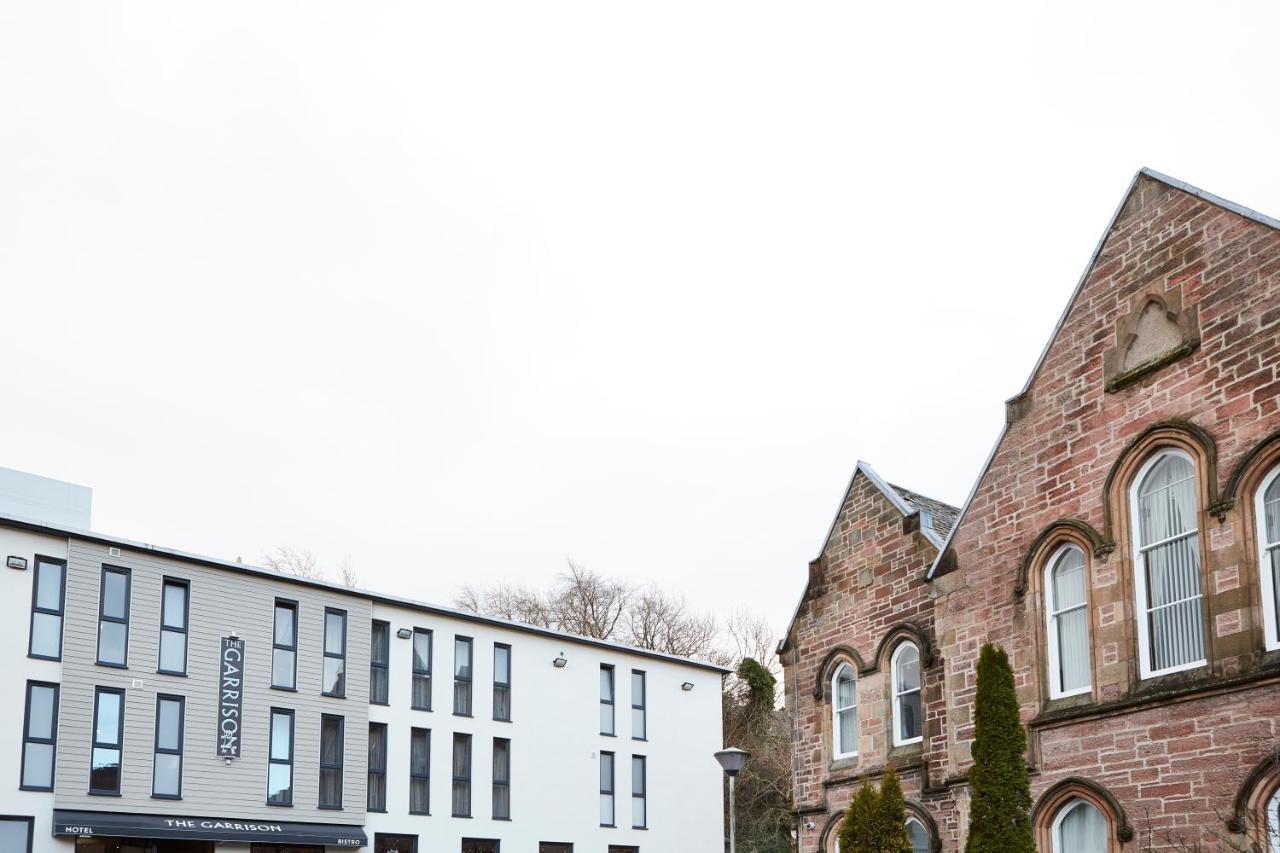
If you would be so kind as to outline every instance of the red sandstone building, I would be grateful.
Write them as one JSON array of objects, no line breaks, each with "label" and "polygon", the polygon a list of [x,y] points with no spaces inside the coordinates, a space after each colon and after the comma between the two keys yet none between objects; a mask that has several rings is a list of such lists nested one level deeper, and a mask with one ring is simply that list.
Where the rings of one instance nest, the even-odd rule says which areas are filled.
[{"label": "red sandstone building", "polygon": [[795,805],[800,853],[836,851],[834,829],[858,781],[896,767],[909,800],[909,828],[916,850],[959,850],[964,846],[977,653],[985,641],[1003,645],[1011,655],[1027,730],[1037,844],[1046,853],[1158,850],[1273,850],[1280,785],[1280,237],[1280,222],[1144,169],[1134,180],[1023,390],[1007,404],[1007,424],[962,511],[887,484],[860,462],[780,650],[794,723]]}]

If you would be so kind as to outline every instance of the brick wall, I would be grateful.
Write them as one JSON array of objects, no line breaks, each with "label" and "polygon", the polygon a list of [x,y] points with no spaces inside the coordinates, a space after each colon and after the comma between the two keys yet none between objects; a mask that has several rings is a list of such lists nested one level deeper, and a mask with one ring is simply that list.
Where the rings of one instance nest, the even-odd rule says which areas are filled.
[{"label": "brick wall", "polygon": [[[947,776],[958,777],[969,767],[976,650],[984,641],[1003,644],[1013,657],[1024,718],[1031,727],[1035,795],[1067,776],[1087,777],[1111,790],[1140,836],[1149,831],[1169,842],[1220,846],[1232,800],[1251,768],[1277,746],[1274,720],[1280,715],[1280,660],[1263,649],[1251,494],[1225,494],[1243,460],[1280,426],[1280,231],[1143,175],[1122,211],[1026,394],[1009,408],[1014,419],[980,482],[935,581],[937,633],[946,672]],[[1186,447],[1198,461],[1208,666],[1144,681],[1139,672],[1127,490],[1133,471],[1151,449],[1167,442]],[[1044,616],[1035,546],[1040,535],[1063,518],[1082,523],[1060,531],[1088,545],[1093,668],[1093,694],[1049,702],[1044,673]],[[1123,348],[1139,313],[1152,295],[1160,298],[1192,345],[1189,353],[1137,377],[1123,377]],[[1112,392],[1105,389],[1118,375],[1126,381]],[[1018,579],[1029,564],[1023,592]]]}]

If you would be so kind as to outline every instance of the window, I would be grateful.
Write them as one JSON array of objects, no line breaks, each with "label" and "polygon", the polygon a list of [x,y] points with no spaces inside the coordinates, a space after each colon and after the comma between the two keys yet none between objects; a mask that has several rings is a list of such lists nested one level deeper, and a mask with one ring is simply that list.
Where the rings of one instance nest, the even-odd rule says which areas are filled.
[{"label": "window", "polygon": [[345,611],[326,608],[324,626],[324,647],[322,693],[327,696],[345,697],[346,622],[347,616]]},{"label": "window", "polygon": [[1136,549],[1135,566],[1141,673],[1144,678],[1193,668],[1204,664],[1204,635],[1195,469],[1191,458],[1179,450],[1168,449],[1152,457],[1139,472],[1132,492],[1131,505]]},{"label": "window", "polygon": [[494,738],[493,745],[492,801],[493,819],[506,820],[510,819],[510,739]]},{"label": "window", "polygon": [[370,679],[369,693],[371,704],[385,705],[389,704],[389,650],[390,626],[388,622],[376,620],[372,622],[371,632]]},{"label": "window", "polygon": [[377,812],[386,812],[386,779],[388,740],[388,726],[384,723],[370,723],[368,739],[367,790],[367,810]]},{"label": "window", "polygon": [[1052,826],[1053,853],[1106,853],[1108,849],[1108,835],[1106,818],[1096,807],[1082,799],[1076,799],[1071,801],[1060,810]]},{"label": "window", "polygon": [[930,853],[931,846],[930,841],[930,834],[921,821],[914,817],[908,817],[906,824],[907,833],[912,853]]},{"label": "window", "polygon": [[181,675],[186,674],[189,607],[189,585],[187,581],[165,578],[162,588],[162,608],[158,671],[162,673]]},{"label": "window", "polygon": [[432,686],[431,677],[433,636],[431,631],[415,627],[413,634],[413,649],[412,708],[431,711],[432,703]]},{"label": "window", "polygon": [[97,662],[103,665],[125,668],[127,664],[131,570],[103,565],[101,578]]},{"label": "window", "polygon": [[321,716],[319,775],[319,807],[325,809],[342,809],[344,746],[344,719],[340,716],[325,714]]},{"label": "window", "polygon": [[461,716],[472,716],[472,658],[473,642],[470,638],[462,637],[456,637],[454,655],[454,700],[453,714]]},{"label": "window", "polygon": [[410,778],[410,814],[430,815],[429,781],[430,777],[430,731],[422,728],[412,728],[411,733]]},{"label": "window", "polygon": [[628,845],[609,845],[607,849],[608,853],[639,853],[639,847]]},{"label": "window", "polygon": [[31,853],[34,833],[34,817],[0,817],[0,850],[11,851],[15,853]]},{"label": "window", "polygon": [[291,690],[296,689],[297,620],[298,606],[296,602],[277,599],[275,603],[272,662],[272,688]]},{"label": "window", "polygon": [[63,617],[65,602],[65,585],[66,565],[65,561],[36,556],[33,577],[32,610],[28,653],[30,657],[57,660],[61,659]]},{"label": "window", "polygon": [[292,794],[294,722],[293,711],[281,709],[272,709],[270,719],[270,734],[267,805],[292,806]]},{"label": "window", "polygon": [[895,746],[919,742],[922,738],[922,720],[920,658],[918,649],[913,643],[904,642],[895,651],[891,660],[892,680],[894,695],[893,709]]},{"label": "window", "polygon": [[379,833],[375,833],[374,840],[374,853],[417,853],[418,848],[416,835],[395,835]]},{"label": "window", "polygon": [[182,794],[182,772],[185,702],[183,697],[157,695],[153,767],[153,797],[160,798],[180,799]]},{"label": "window", "polygon": [[833,757],[837,759],[858,755],[858,734],[856,696],[856,680],[853,668],[848,663],[840,665],[833,677],[832,684],[833,733]]},{"label": "window", "polygon": [[647,759],[643,756],[632,756],[632,827],[638,829],[647,828]]},{"label": "window", "polygon": [[600,755],[600,826],[611,827],[615,826],[614,786],[615,782],[614,753],[602,751]]},{"label": "window", "polygon": [[1268,840],[1268,850],[1272,853],[1280,852],[1280,789],[1268,801],[1266,816],[1266,833]]},{"label": "window", "polygon": [[1280,598],[1280,466],[1265,478],[1257,493],[1255,515],[1258,532],[1261,586],[1266,626],[1266,649],[1280,648]]},{"label": "window", "polygon": [[573,844],[564,842],[539,842],[538,853],[573,853]]},{"label": "window", "polygon": [[636,740],[647,740],[647,725],[646,672],[632,669],[631,676],[632,738]]},{"label": "window", "polygon": [[24,790],[53,791],[56,744],[59,688],[56,684],[28,681],[26,687],[22,764],[20,787]]},{"label": "window", "polygon": [[452,794],[452,816],[457,817],[471,817],[471,761],[472,735],[455,733],[453,739],[452,773],[453,777]]},{"label": "window", "polygon": [[1050,698],[1057,698],[1088,692],[1091,684],[1091,663],[1088,610],[1086,597],[1087,581],[1085,555],[1079,547],[1067,544],[1057,551],[1046,567],[1045,580]]},{"label": "window", "polygon": [[95,694],[94,724],[92,745],[89,794],[116,795],[120,794],[122,753],[124,698],[124,691],[119,689],[98,687]]},{"label": "window", "polygon": [[614,666],[602,665],[600,671],[600,734],[612,736],[615,734],[614,694]]},{"label": "window", "polygon": [[495,644],[494,651],[493,717],[496,721],[511,721],[511,646],[503,644]]},{"label": "window", "polygon": [[500,841],[495,839],[481,839],[463,838],[461,844],[461,853],[499,853],[500,849]]}]

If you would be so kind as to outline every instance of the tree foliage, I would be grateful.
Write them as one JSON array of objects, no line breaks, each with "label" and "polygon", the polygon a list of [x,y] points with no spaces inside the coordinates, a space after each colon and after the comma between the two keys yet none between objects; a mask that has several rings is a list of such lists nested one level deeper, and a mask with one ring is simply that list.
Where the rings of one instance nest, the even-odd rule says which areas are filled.
[{"label": "tree foliage", "polygon": [[972,766],[969,772],[971,799],[966,853],[1034,853],[1035,845],[1030,818],[1031,800],[1026,758],[1027,737],[1020,719],[1012,669],[1005,650],[987,643],[981,650],[977,671],[977,686],[974,709],[975,735]]},{"label": "tree foliage", "polygon": [[912,853],[906,829],[906,808],[905,799],[895,771],[889,766],[878,788],[865,781],[854,797],[837,832],[841,853]]}]

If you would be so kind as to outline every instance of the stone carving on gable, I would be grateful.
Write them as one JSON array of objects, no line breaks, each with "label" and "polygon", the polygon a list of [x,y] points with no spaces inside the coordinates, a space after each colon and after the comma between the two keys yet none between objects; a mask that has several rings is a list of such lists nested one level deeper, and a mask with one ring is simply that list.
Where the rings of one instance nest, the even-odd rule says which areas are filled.
[{"label": "stone carving on gable", "polygon": [[1116,344],[1104,353],[1104,374],[1105,390],[1112,393],[1192,352],[1199,344],[1198,316],[1195,307],[1183,308],[1180,288],[1164,290],[1162,284],[1138,294],[1129,313],[1118,322],[1116,333]]}]

